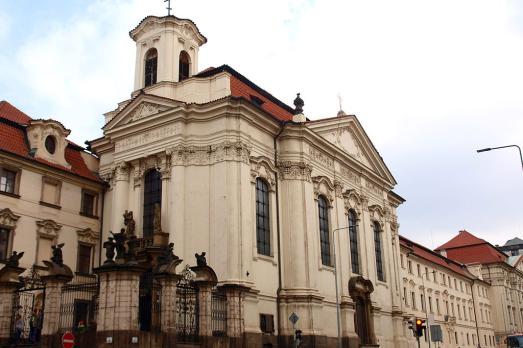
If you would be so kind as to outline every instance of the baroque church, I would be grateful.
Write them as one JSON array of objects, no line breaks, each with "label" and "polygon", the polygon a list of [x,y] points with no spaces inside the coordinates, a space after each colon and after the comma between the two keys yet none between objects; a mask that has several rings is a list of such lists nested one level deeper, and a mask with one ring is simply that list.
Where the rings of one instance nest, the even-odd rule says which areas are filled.
[{"label": "baroque church", "polygon": [[332,118],[309,120],[303,113],[304,102],[298,94],[291,107],[228,65],[198,70],[199,49],[208,41],[193,21],[172,16],[147,16],[129,33],[136,46],[134,88],[129,99],[118,103],[117,108],[106,113],[103,136],[90,142],[90,147],[100,160],[100,175],[109,185],[104,194],[102,240],[123,229],[122,213],[133,212],[137,238],[153,239],[160,215],[161,229],[174,245],[174,253],[186,263],[203,251],[218,280],[218,286],[236,290],[241,296],[238,310],[244,347],[292,346],[298,328],[305,347],[335,347],[340,336],[344,346],[369,346],[398,347],[407,346],[408,335],[403,315],[400,278],[400,246],[396,209],[404,200],[392,190],[397,183],[356,116],[340,113]]}]

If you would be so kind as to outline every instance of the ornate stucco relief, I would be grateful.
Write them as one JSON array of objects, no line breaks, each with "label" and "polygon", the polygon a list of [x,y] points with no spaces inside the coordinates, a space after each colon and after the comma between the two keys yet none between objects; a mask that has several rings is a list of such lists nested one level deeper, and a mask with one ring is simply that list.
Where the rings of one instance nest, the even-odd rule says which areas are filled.
[{"label": "ornate stucco relief", "polygon": [[181,133],[181,126],[177,124],[169,125],[159,128],[147,131],[141,134],[136,135],[128,137],[124,139],[120,140],[115,143],[115,152],[119,152],[127,150],[146,145],[152,142],[174,136]]},{"label": "ornate stucco relief", "polygon": [[328,156],[328,155],[323,152],[318,150],[311,146],[310,148],[309,146],[309,152],[311,159],[312,159],[329,168],[334,168],[334,160]]},{"label": "ornate stucco relief", "polygon": [[304,162],[284,161],[280,161],[278,164],[278,169],[282,180],[303,180],[311,183],[311,178],[312,166]]},{"label": "ornate stucco relief", "polygon": [[152,115],[162,112],[168,109],[167,107],[160,105],[148,102],[143,102],[134,109],[134,110],[127,115],[126,119],[128,119],[128,124],[146,117]]},{"label": "ornate stucco relief", "polygon": [[56,223],[55,221],[51,220],[42,220],[40,221],[36,221],[37,228],[37,232],[38,236],[44,238],[53,240],[57,238],[62,227],[62,226]]},{"label": "ornate stucco relief", "polygon": [[11,229],[15,229],[16,228],[16,224],[20,217],[12,212],[9,208],[5,208],[1,210],[0,211],[0,226],[6,227]]},{"label": "ornate stucco relief", "polygon": [[171,163],[173,165],[211,165],[215,163],[226,161],[235,161],[250,164],[250,155],[251,149],[249,145],[241,141],[235,142],[226,141],[221,143],[207,146],[190,146],[180,145],[168,150],[172,154]]},{"label": "ornate stucco relief", "polygon": [[317,200],[319,195],[322,195],[326,197],[329,201],[331,205],[334,199],[333,195],[335,190],[335,186],[334,185],[330,180],[330,179],[324,176],[316,176],[311,178],[314,186],[314,198]]},{"label": "ornate stucco relief", "polygon": [[94,245],[98,243],[100,237],[100,233],[96,232],[89,228],[88,228],[81,230],[77,230],[77,233],[78,241],[89,244]]},{"label": "ornate stucco relief", "polygon": [[251,181],[254,185],[258,177],[264,178],[269,185],[269,190],[274,192],[275,188],[276,180],[275,175],[276,169],[271,162],[267,158],[263,157],[250,157],[251,167]]},{"label": "ornate stucco relief", "polygon": [[359,175],[347,167],[343,166],[341,166],[341,175],[345,178],[346,178],[352,183],[359,185],[361,184],[361,179]]}]

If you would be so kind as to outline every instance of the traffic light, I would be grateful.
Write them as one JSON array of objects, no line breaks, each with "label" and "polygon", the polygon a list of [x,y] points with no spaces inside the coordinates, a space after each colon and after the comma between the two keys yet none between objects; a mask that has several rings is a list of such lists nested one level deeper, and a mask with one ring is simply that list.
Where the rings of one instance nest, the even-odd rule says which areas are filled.
[{"label": "traffic light", "polygon": [[419,337],[423,336],[423,332],[425,328],[425,320],[423,319],[418,319],[420,318],[416,319],[416,333],[417,337]]},{"label": "traffic light", "polygon": [[414,325],[414,320],[415,322],[414,318],[412,318],[408,320],[408,328],[413,331],[413,334],[415,330]]}]

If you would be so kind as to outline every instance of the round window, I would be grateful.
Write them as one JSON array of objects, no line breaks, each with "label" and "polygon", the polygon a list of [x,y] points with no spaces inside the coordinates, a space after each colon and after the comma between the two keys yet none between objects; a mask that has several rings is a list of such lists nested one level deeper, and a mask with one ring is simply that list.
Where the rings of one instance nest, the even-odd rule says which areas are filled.
[{"label": "round window", "polygon": [[47,151],[51,154],[55,154],[54,153],[56,149],[56,142],[54,137],[52,136],[47,136],[47,137],[45,140],[45,147]]}]

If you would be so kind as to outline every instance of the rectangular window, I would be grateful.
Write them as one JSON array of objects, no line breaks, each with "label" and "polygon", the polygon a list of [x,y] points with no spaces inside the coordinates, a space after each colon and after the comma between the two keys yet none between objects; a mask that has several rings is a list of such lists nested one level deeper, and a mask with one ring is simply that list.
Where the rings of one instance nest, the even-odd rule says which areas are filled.
[{"label": "rectangular window", "polygon": [[450,276],[448,276],[448,284],[449,288],[452,288],[452,285]]},{"label": "rectangular window", "polygon": [[435,271],[431,272],[433,273],[433,279],[434,283],[437,283],[437,272]]},{"label": "rectangular window", "polygon": [[350,245],[351,267],[353,273],[360,274],[359,259],[358,233],[357,228],[358,228],[357,223],[356,214],[353,210],[349,210],[348,216],[349,232]]},{"label": "rectangular window", "polygon": [[327,200],[323,197],[321,195],[318,199],[319,225],[320,237],[321,259],[323,265],[332,266],[331,260],[330,245],[329,225],[328,210]]},{"label": "rectangular window", "polygon": [[457,279],[454,279],[454,288],[457,290],[458,289],[457,284]]},{"label": "rectangular window", "polygon": [[269,191],[267,183],[263,180],[257,177],[256,182],[256,217],[257,239],[257,249],[259,254],[271,256],[270,230],[269,209]]},{"label": "rectangular window", "polygon": [[427,267],[425,267],[425,276],[426,280],[429,280],[429,271]]},{"label": "rectangular window", "polygon": [[5,260],[8,258],[9,254],[9,250],[10,230],[4,228],[0,228],[0,260]]},{"label": "rectangular window", "polygon": [[412,273],[412,261],[409,260],[407,263],[408,267],[408,271],[411,275]]},{"label": "rectangular window", "polygon": [[421,277],[421,268],[420,264],[417,264],[417,273],[418,277]]},{"label": "rectangular window", "polygon": [[270,334],[274,333],[274,319],[273,315],[267,314],[260,314],[260,329],[262,333],[266,333]]},{"label": "rectangular window", "polygon": [[375,247],[376,263],[377,279],[380,281],[385,281],[384,273],[382,249],[381,236],[381,229],[378,223],[376,221],[374,224],[374,237]]},{"label": "rectangular window", "polygon": [[9,170],[4,168],[0,168],[0,191],[8,193],[15,194],[15,188],[17,172]]},{"label": "rectangular window", "polygon": [[83,215],[90,216],[92,217],[98,215],[96,214],[97,210],[97,194],[94,192],[89,191],[85,190],[82,190],[81,212]]},{"label": "rectangular window", "polygon": [[402,254],[400,254],[400,263],[402,268],[405,268],[404,263],[404,255]]},{"label": "rectangular window", "polygon": [[411,300],[412,308],[416,309],[414,308],[416,308],[416,303],[415,292],[411,292]]},{"label": "rectangular window", "polygon": [[40,203],[44,205],[51,206],[56,208],[60,208],[60,200],[61,182],[57,180],[45,177],[42,177],[42,186],[41,199]]},{"label": "rectangular window", "polygon": [[90,245],[79,243],[78,246],[78,252],[77,271],[82,274],[89,274],[91,269],[92,246]]},{"label": "rectangular window", "polygon": [[425,311],[425,303],[423,294],[420,294],[421,309],[424,311]]},{"label": "rectangular window", "polygon": [[463,292],[463,283],[464,282],[460,281],[460,291]]},{"label": "rectangular window", "polygon": [[436,310],[438,315],[440,315],[441,311],[440,313],[440,306],[439,299],[436,299]]},{"label": "rectangular window", "polygon": [[433,310],[432,299],[430,295],[428,298],[429,309],[430,313],[433,313]]},{"label": "rectangular window", "polygon": [[405,305],[408,306],[408,303],[407,290],[405,286],[403,289],[403,296]]}]

